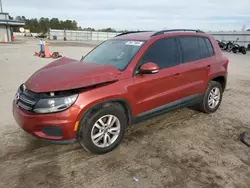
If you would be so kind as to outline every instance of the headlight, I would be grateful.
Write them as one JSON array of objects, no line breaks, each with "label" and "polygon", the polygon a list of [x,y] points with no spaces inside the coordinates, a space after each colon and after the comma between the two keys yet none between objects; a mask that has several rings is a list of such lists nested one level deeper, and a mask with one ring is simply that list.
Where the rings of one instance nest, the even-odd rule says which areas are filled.
[{"label": "headlight", "polygon": [[78,94],[75,94],[75,95],[64,97],[57,98],[41,99],[38,101],[33,110],[37,113],[46,113],[59,112],[65,110],[74,104],[78,96]]},{"label": "headlight", "polygon": [[17,103],[20,97],[20,96],[21,91],[19,87],[16,93],[14,98],[14,102]]}]

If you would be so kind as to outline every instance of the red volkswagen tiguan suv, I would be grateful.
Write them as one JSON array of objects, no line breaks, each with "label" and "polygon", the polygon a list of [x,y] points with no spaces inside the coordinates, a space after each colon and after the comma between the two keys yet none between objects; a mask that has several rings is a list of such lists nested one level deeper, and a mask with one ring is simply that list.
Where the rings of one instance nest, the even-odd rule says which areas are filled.
[{"label": "red volkswagen tiguan suv", "polygon": [[146,118],[184,106],[198,106],[200,110],[206,113],[211,113],[217,110],[222,100],[222,96],[226,86],[228,59],[224,57],[218,45],[213,37],[198,30],[167,30],[156,32],[137,32],[123,33],[110,40],[105,41],[90,52],[80,61],[66,58],[62,58],[44,67],[36,72],[23,84],[18,88],[13,105],[13,114],[20,127],[36,137],[49,140],[56,143],[70,143],[77,141],[90,152],[101,154],[113,150],[121,141],[128,126]]}]

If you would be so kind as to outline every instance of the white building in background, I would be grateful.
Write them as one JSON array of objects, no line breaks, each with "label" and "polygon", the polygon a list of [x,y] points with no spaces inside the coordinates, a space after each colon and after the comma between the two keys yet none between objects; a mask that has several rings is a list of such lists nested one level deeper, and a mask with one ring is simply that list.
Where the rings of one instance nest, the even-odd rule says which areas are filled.
[{"label": "white building in background", "polygon": [[24,21],[14,20],[10,20],[9,17],[9,13],[0,12],[0,42],[11,42],[13,38],[13,27],[22,27],[26,24],[25,23]]}]

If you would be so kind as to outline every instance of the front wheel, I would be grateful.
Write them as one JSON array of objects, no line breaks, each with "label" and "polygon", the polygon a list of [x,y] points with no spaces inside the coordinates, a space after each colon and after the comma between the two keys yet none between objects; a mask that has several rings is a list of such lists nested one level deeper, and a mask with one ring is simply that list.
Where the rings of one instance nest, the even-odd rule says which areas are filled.
[{"label": "front wheel", "polygon": [[212,113],[216,111],[219,107],[221,103],[222,99],[223,91],[222,93],[222,88],[220,83],[215,81],[210,81],[208,85],[202,101],[199,106],[200,106],[200,110],[205,113]]},{"label": "front wheel", "polygon": [[84,117],[85,118],[81,121],[78,133],[78,139],[80,143],[84,148],[90,152],[98,154],[103,154],[113,150],[113,149],[117,147],[122,140],[127,126],[127,119],[126,114],[123,108],[120,104],[110,103],[111,104],[106,104],[98,108],[94,109]]}]

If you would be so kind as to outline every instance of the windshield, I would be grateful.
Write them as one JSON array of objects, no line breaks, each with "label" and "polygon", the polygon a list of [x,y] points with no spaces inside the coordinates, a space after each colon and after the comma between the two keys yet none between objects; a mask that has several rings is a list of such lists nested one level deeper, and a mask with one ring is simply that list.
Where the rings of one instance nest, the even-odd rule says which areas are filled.
[{"label": "windshield", "polygon": [[142,46],[145,42],[140,41],[116,40],[108,40],[97,47],[83,58],[84,59],[80,60],[88,63],[94,63],[106,65],[111,65],[117,68],[118,70],[123,71],[127,66],[131,60],[138,51]]}]

